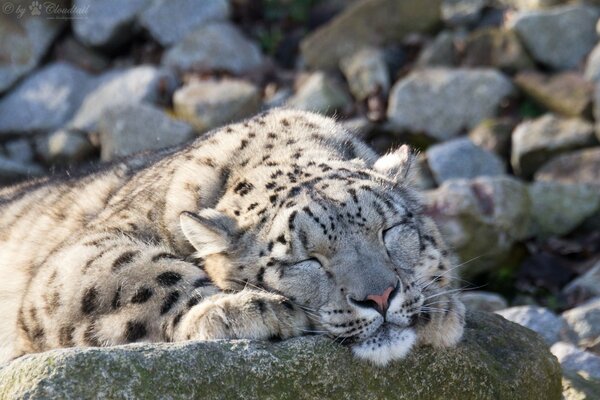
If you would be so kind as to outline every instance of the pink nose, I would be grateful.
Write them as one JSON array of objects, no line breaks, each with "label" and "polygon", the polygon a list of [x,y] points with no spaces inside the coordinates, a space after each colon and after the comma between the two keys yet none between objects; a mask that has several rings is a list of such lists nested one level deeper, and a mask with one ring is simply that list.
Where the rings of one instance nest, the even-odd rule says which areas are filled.
[{"label": "pink nose", "polygon": [[390,287],[384,291],[383,294],[379,295],[371,295],[367,296],[367,300],[370,300],[376,303],[379,311],[383,316],[387,310],[389,305],[388,301],[391,294],[394,291],[394,287]]}]

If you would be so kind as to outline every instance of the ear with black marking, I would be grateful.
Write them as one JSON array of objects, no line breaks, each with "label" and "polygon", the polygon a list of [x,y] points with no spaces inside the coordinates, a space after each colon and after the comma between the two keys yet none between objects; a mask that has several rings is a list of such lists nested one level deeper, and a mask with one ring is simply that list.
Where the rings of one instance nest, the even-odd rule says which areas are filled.
[{"label": "ear with black marking", "polygon": [[415,172],[415,162],[416,158],[411,148],[407,145],[403,145],[392,152],[385,154],[376,161],[373,167],[376,170],[386,175],[398,183],[403,182],[409,183],[413,181]]},{"label": "ear with black marking", "polygon": [[184,235],[196,250],[197,257],[204,257],[208,255],[226,252],[232,245],[237,232],[236,222],[231,218],[213,209],[204,209],[197,214],[191,212],[185,211],[180,214],[180,225]]}]

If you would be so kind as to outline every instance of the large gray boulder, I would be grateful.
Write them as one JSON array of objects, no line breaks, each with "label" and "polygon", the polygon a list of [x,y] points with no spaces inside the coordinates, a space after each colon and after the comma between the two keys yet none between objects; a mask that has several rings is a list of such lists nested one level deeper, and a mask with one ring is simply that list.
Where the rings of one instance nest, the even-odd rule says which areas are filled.
[{"label": "large gray boulder", "polygon": [[237,341],[192,342],[172,344],[143,344],[105,348],[59,350],[23,357],[0,369],[0,398],[15,398],[42,399],[59,397],[65,399],[93,398],[164,399],[216,398],[223,399],[255,398],[274,399],[371,399],[375,398],[414,399],[538,399],[559,400],[561,395],[561,373],[559,365],[540,337],[532,331],[488,313],[468,313],[465,338],[457,348],[444,350],[421,348],[403,360],[396,362],[382,370],[353,358],[348,349],[321,337],[303,337],[276,343]]},{"label": "large gray boulder", "polygon": [[597,172],[600,171],[600,147],[594,147],[563,154],[554,158],[542,166],[535,174],[535,179],[541,181],[552,181],[564,183],[582,183],[592,185],[600,189],[600,174]]},{"label": "large gray boulder", "polygon": [[397,128],[417,133],[425,133],[438,140],[446,140],[474,127],[483,120],[494,116],[498,107],[503,100],[513,92],[513,87],[509,79],[497,71],[489,69],[455,69],[433,68],[414,72],[397,82],[393,87],[390,94],[387,114],[390,121]]},{"label": "large gray boulder", "polygon": [[336,111],[343,110],[351,105],[352,99],[340,82],[328,74],[322,71],[318,71],[313,73],[304,80],[294,95],[288,99],[287,104],[290,107],[331,115],[336,113]]},{"label": "large gray boulder", "polygon": [[496,313],[511,321],[526,327],[540,334],[544,339],[548,345],[552,345],[568,335],[568,330],[566,322],[562,317],[557,315],[549,309],[542,307],[525,305],[507,308],[502,310],[496,311]]}]

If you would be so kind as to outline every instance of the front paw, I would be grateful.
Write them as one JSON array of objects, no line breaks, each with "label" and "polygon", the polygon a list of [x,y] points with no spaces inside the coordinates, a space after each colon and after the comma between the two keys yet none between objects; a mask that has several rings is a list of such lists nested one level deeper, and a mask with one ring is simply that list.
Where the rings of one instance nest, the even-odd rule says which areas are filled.
[{"label": "front paw", "polygon": [[182,318],[176,339],[181,340],[250,339],[262,340],[271,339],[283,339],[301,335],[311,326],[308,317],[301,309],[282,296],[270,293],[245,290],[234,294],[218,294],[207,299],[194,307]]},{"label": "front paw", "polygon": [[430,309],[425,306],[420,319],[416,327],[417,333],[418,343],[422,345],[431,345],[435,347],[451,347],[456,345],[462,337],[464,331],[465,317],[465,307],[455,294],[443,300],[437,300],[435,305]]}]

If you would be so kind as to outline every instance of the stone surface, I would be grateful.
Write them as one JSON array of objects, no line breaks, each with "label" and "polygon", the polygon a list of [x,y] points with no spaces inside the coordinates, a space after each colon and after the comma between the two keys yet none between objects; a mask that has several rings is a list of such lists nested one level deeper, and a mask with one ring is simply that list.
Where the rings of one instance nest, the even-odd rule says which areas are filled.
[{"label": "stone surface", "polygon": [[585,183],[600,188],[600,174],[597,172],[600,171],[600,146],[592,148],[566,153],[554,158],[542,166],[535,174],[535,180],[544,181],[552,181],[566,183]]},{"label": "stone surface", "polygon": [[353,3],[329,22],[307,36],[301,43],[301,52],[306,63],[312,68],[335,68],[341,58],[352,54],[361,48],[375,44],[382,45],[401,42],[404,37],[410,33],[428,31],[435,27],[440,21],[441,15],[441,0],[361,0]]},{"label": "stone surface", "polygon": [[514,243],[527,237],[530,229],[530,201],[526,186],[519,181],[508,176],[497,176],[495,177],[481,177],[470,180],[460,179],[447,181],[435,190],[425,192],[426,202],[426,211],[437,223],[445,239],[458,255],[462,265],[460,270],[461,276],[468,280],[479,273],[488,271],[502,264],[510,254]]},{"label": "stone surface", "polygon": [[258,88],[251,84],[244,81],[234,80],[225,80],[221,81],[200,81],[191,83],[177,90],[173,97],[175,114],[180,118],[187,121],[199,132],[204,132],[211,129],[252,115],[260,109],[260,94]]},{"label": "stone surface", "polygon": [[474,32],[468,36],[465,45],[463,61],[463,65],[471,67],[491,67],[498,68],[504,71],[511,72],[535,67],[533,62],[527,53],[517,35],[514,31],[500,28],[485,28]]},{"label": "stone surface", "polygon": [[500,4],[508,6],[513,7],[520,10],[535,10],[548,8],[559,5],[565,3],[565,0],[495,0]]},{"label": "stone surface", "polygon": [[416,62],[416,67],[422,68],[431,67],[451,67],[457,64],[457,53],[453,33],[448,31],[442,31],[428,44],[422,50]]},{"label": "stone surface", "polygon": [[259,68],[263,63],[263,57],[258,46],[243,35],[238,28],[229,23],[212,23],[191,32],[182,40],[165,52],[162,59],[162,63],[167,66],[182,70],[209,71],[225,71],[235,74],[242,74]]},{"label": "stone surface", "polygon": [[68,124],[68,128],[88,132],[96,130],[98,121],[101,114],[110,107],[116,107],[129,104],[144,103],[162,103],[170,99],[177,83],[176,78],[172,71],[145,65],[127,69],[112,71],[98,77],[93,84],[94,88],[86,96],[73,118]]},{"label": "stone surface", "polygon": [[230,13],[230,8],[228,0],[205,0],[201,1],[193,0],[159,0],[154,2],[140,15],[140,24],[149,31],[152,36],[160,43],[164,46],[171,45],[181,40],[192,31],[210,22],[217,21],[223,21],[227,19]]},{"label": "stone surface", "polygon": [[499,104],[514,90],[511,82],[498,71],[486,69],[475,69],[471,70],[459,69],[455,70],[439,68],[434,68],[413,72],[405,78],[396,82],[391,91],[387,115],[391,122],[399,128],[418,133],[425,133],[438,140],[446,140],[456,136],[465,130],[471,129],[484,119],[494,116]]},{"label": "stone surface", "polygon": [[509,118],[491,118],[483,121],[470,131],[468,136],[474,144],[494,153],[500,156],[504,159],[508,159],[510,154],[511,140],[511,135],[515,125],[515,121]]},{"label": "stone surface", "polygon": [[580,349],[572,344],[564,342],[558,342],[551,347],[551,351],[557,358],[563,369],[567,370],[576,371],[594,379],[600,380],[600,356],[594,354]]},{"label": "stone surface", "polygon": [[551,75],[546,75],[536,72],[528,71],[517,74],[514,80],[517,86],[528,96],[542,106],[553,112],[567,116],[577,117],[582,115],[590,109],[593,91],[593,86],[588,82],[579,74],[570,72]]},{"label": "stone surface", "polygon": [[563,370],[563,380],[562,378],[563,396],[563,400],[594,400],[600,398],[600,379],[593,379],[588,376],[583,376],[572,370]]},{"label": "stone surface", "polygon": [[38,137],[36,141],[36,146],[37,152],[44,161],[49,164],[72,164],[83,161],[94,152],[94,148],[87,136],[80,132],[65,129],[61,129],[47,136]]},{"label": "stone surface", "polygon": [[44,173],[43,169],[39,165],[32,163],[28,163],[16,160],[0,155],[0,183],[4,184],[12,182],[18,179],[30,178],[33,177],[38,176]]},{"label": "stone surface", "polygon": [[74,0],[73,5],[78,8],[88,10],[83,18],[73,18],[73,30],[78,39],[83,43],[90,46],[101,47],[115,47],[125,43],[132,37],[133,31],[133,23],[136,17],[143,9],[149,5],[150,0],[129,0],[124,2],[120,0]]},{"label": "stone surface", "polygon": [[489,0],[444,0],[441,7],[442,13],[442,17],[445,23],[451,25],[465,25],[476,21],[480,16],[483,9],[487,4]]},{"label": "stone surface", "polygon": [[91,85],[92,79],[88,74],[66,63],[59,62],[50,64],[25,80],[12,91],[0,100],[0,134],[29,134],[50,131],[59,127],[69,119],[80,104]]},{"label": "stone surface", "polygon": [[529,52],[535,60],[557,70],[570,69],[579,65],[596,44],[597,36],[595,27],[598,17],[598,10],[588,6],[575,5],[558,7],[545,10],[522,12],[516,15],[511,24],[522,40]]},{"label": "stone surface", "polygon": [[341,110],[351,105],[352,100],[340,82],[328,74],[321,71],[313,73],[303,81],[295,94],[287,101],[287,105],[291,107],[306,110],[327,114],[334,114],[336,111]]},{"label": "stone surface", "polygon": [[344,58],[340,62],[340,69],[344,74],[348,83],[351,92],[356,100],[363,101],[368,97],[375,94],[380,94],[387,97],[390,86],[390,78],[385,59],[384,53],[381,49],[375,48],[364,48],[354,54]]},{"label": "stone surface", "polygon": [[596,142],[594,135],[594,127],[587,121],[575,118],[562,118],[551,114],[547,114],[536,119],[525,121],[517,126],[512,135],[512,146],[511,163],[515,172],[521,176],[527,178],[531,177],[538,168],[553,157],[561,153],[592,145]]},{"label": "stone surface", "polygon": [[522,306],[512,307],[502,310],[497,311],[496,313],[511,321],[526,327],[536,332],[542,336],[549,346],[557,342],[567,335],[568,330],[565,321],[559,316],[548,309],[542,307],[526,305],[528,306]]},{"label": "stone surface", "polygon": [[561,374],[559,366],[538,335],[492,314],[482,313],[468,313],[465,338],[457,348],[444,350],[422,348],[383,370],[352,358],[349,350],[321,337],[303,337],[276,343],[237,341],[191,342],[172,344],[140,344],[110,348],[70,349],[25,356],[0,369],[0,397],[38,399],[60,396],[69,399],[97,397],[110,398],[166,398],[175,399],[206,398],[237,399],[242,395],[246,398],[292,399],[313,399],[317,398],[356,399],[390,398],[401,399],[486,399],[513,400],[517,392],[519,399],[528,400],[540,399],[559,400],[561,391]]},{"label": "stone surface", "polygon": [[146,150],[157,149],[177,145],[191,139],[194,135],[192,127],[181,121],[174,120],[161,110],[153,106],[145,104],[136,104],[113,108],[104,112],[100,118],[99,127],[100,131],[101,159],[104,161]]},{"label": "stone surface", "polygon": [[600,42],[594,48],[589,55],[587,60],[584,74],[585,78],[591,81],[596,82],[600,81]]},{"label": "stone surface", "polygon": [[460,294],[460,299],[468,310],[474,310],[492,312],[504,309],[508,307],[507,301],[501,296],[495,293],[483,291],[468,291]]},{"label": "stone surface", "polygon": [[529,186],[529,194],[532,202],[533,232],[536,237],[548,237],[554,235],[565,235],[576,228],[589,217],[600,211],[600,193],[597,189],[585,184],[568,184],[553,182],[535,182]]},{"label": "stone surface", "polygon": [[563,293],[568,297],[585,300],[594,297],[600,297],[600,261],[599,261],[583,274],[578,277],[571,282],[563,289]]},{"label": "stone surface", "polygon": [[571,338],[575,344],[582,348],[593,350],[597,353],[600,353],[600,296],[581,305],[566,311],[561,314],[573,334]]},{"label": "stone surface", "polygon": [[[7,14],[0,12],[0,54],[0,94],[13,85],[16,81],[36,67],[64,25],[64,21],[55,19],[51,20],[43,16],[18,18],[13,14]],[[19,5],[25,9],[32,3],[28,1],[21,0],[10,2],[15,8]],[[56,4],[62,4],[58,0]]]},{"label": "stone surface", "polygon": [[505,173],[505,168],[503,162],[497,155],[477,146],[469,138],[458,138],[434,145],[428,148],[426,153],[429,166],[438,185],[449,179],[463,178],[468,179],[480,176],[490,176],[501,175]]}]

